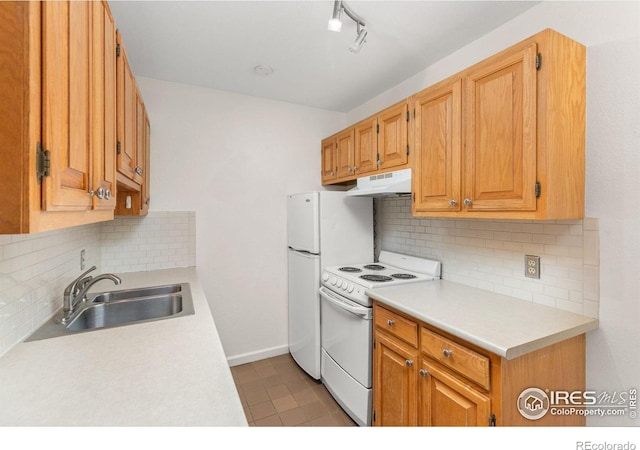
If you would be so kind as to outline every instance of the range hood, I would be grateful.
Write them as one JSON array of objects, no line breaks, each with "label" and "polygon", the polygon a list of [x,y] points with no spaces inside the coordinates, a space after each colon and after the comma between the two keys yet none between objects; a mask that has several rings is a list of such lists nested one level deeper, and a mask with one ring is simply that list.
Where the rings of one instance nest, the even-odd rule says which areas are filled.
[{"label": "range hood", "polygon": [[411,192],[411,168],[402,170],[389,172],[368,176],[357,178],[357,186],[347,191],[347,196],[362,196],[379,197],[397,195],[409,195]]}]

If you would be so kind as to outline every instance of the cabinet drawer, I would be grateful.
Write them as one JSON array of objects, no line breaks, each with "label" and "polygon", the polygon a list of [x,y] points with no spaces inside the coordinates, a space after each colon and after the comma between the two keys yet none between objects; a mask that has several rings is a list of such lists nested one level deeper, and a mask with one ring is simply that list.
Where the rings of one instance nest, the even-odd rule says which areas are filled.
[{"label": "cabinet drawer", "polygon": [[490,386],[490,363],[489,358],[452,341],[425,328],[421,328],[421,351],[445,366],[450,368],[488,390]]},{"label": "cabinet drawer", "polygon": [[395,313],[378,306],[375,307],[374,314],[374,322],[375,326],[382,330],[403,340],[417,348],[418,346],[418,327],[417,323],[407,319]]}]

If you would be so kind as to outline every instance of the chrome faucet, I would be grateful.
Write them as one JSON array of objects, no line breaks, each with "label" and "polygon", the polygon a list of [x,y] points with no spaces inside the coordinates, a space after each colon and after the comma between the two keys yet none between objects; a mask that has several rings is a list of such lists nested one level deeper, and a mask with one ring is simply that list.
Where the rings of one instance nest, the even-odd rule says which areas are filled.
[{"label": "chrome faucet", "polygon": [[112,281],[117,285],[121,284],[121,279],[115,275],[111,274],[103,274],[96,277],[88,276],[86,275],[96,269],[96,266],[92,266],[91,268],[84,272],[65,288],[63,302],[63,316],[61,320],[62,323],[66,323],[75,310],[78,303],[85,300],[87,292],[94,284],[102,280],[108,279]]}]

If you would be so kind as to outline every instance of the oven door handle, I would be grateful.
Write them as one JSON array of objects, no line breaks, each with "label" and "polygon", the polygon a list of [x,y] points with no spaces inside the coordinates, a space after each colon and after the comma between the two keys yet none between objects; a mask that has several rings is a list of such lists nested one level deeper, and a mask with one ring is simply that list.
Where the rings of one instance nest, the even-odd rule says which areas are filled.
[{"label": "oven door handle", "polygon": [[319,292],[321,297],[331,303],[340,308],[360,317],[367,319],[371,319],[371,308],[354,306],[339,298],[334,294],[329,291],[329,292],[324,288],[320,288]]}]

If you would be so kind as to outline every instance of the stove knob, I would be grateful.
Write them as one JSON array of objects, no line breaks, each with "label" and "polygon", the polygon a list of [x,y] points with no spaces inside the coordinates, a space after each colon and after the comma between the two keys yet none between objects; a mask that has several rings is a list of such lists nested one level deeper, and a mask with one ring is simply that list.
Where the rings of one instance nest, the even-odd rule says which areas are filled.
[{"label": "stove knob", "polygon": [[353,284],[349,284],[347,290],[350,294],[351,293],[354,291],[354,286]]},{"label": "stove knob", "polygon": [[334,275],[333,278],[332,276],[330,282],[333,286],[334,285],[337,283],[337,279]]},{"label": "stove knob", "polygon": [[336,285],[339,289],[342,286],[343,282],[341,279],[338,279]]},{"label": "stove knob", "polygon": [[322,276],[322,280],[325,282],[328,281],[329,277],[329,274],[327,272],[323,272]]},{"label": "stove knob", "polygon": [[342,289],[346,291],[347,289],[347,284],[345,281],[342,286]]}]

